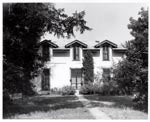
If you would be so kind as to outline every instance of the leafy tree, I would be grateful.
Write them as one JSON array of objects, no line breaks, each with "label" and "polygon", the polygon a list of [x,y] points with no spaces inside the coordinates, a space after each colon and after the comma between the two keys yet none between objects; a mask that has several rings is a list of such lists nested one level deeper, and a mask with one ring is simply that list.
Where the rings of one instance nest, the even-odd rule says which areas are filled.
[{"label": "leafy tree", "polygon": [[147,67],[148,65],[148,61],[147,63],[148,59],[148,10],[144,10],[143,7],[139,13],[140,17],[136,20],[131,17],[130,20],[130,25],[129,23],[128,28],[132,30],[131,33],[131,35],[135,38],[129,42],[127,42],[126,46],[128,50],[127,53],[127,59],[130,61],[134,62],[138,62],[142,67]]},{"label": "leafy tree", "polygon": [[126,94],[131,95],[134,89],[135,85],[135,83],[131,81],[134,81],[135,77],[135,74],[132,73],[136,72],[140,70],[140,68],[137,63],[130,62],[126,59],[124,59],[124,60],[118,63],[116,67],[115,67],[113,71],[114,73],[113,81],[117,81],[117,86],[118,84],[120,94]]},{"label": "leafy tree", "polygon": [[84,81],[85,84],[89,84],[93,82],[94,80],[94,70],[93,57],[91,51],[88,50],[85,54],[84,56],[83,63],[83,67]]},{"label": "leafy tree", "polygon": [[86,30],[90,30],[90,28],[86,26],[86,22],[84,19],[85,12],[84,11],[77,13],[76,11],[72,16],[68,16],[65,12],[64,9],[56,9],[53,3],[4,3],[3,6],[3,61],[3,67],[4,71],[3,78],[3,87],[4,91],[11,93],[17,92],[21,92],[28,95],[32,93],[31,91],[32,91],[33,86],[30,81],[33,77],[37,75],[39,70],[42,65],[40,61],[36,61],[41,58],[38,54],[37,52],[38,48],[38,43],[40,39],[41,36],[46,32],[48,32],[55,35],[59,37],[65,37],[69,38],[74,35],[74,29],[76,26],[81,33],[82,33]]},{"label": "leafy tree", "polygon": [[133,40],[126,42],[125,47],[126,45],[127,50],[126,55],[126,59],[125,59],[121,62],[119,64],[115,70],[115,76],[114,78],[118,83],[121,89],[124,89],[125,92],[129,94],[135,92],[136,92],[137,96],[135,101],[136,101],[138,106],[143,106],[144,104],[144,108],[146,111],[148,104],[148,10],[144,10],[143,7],[139,13],[140,17],[136,20],[131,17],[130,19],[130,23],[128,26],[129,29],[131,29],[131,34],[134,38]]}]

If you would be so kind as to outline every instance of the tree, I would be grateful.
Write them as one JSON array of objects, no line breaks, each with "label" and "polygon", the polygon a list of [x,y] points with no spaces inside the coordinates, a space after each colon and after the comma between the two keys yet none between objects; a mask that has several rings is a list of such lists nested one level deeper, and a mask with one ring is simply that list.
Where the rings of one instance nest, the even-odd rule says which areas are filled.
[{"label": "tree", "polygon": [[131,93],[136,92],[137,96],[135,101],[136,101],[138,106],[143,106],[144,104],[144,109],[147,110],[148,102],[148,10],[144,10],[143,7],[139,13],[140,17],[136,20],[131,17],[130,19],[130,23],[128,26],[129,29],[131,29],[131,34],[134,38],[133,40],[126,42],[125,46],[127,49],[126,55],[126,59],[125,59],[121,62],[119,64],[115,70],[115,76],[114,78],[118,83],[121,88],[126,90],[127,93]]},{"label": "tree", "polygon": [[83,69],[84,79],[84,83],[87,84],[93,83],[94,79],[94,72],[93,57],[91,51],[88,50],[85,54],[84,56],[83,63]]},{"label": "tree", "polygon": [[130,20],[130,25],[129,23],[128,28],[132,30],[131,33],[131,35],[135,38],[129,42],[127,42],[126,46],[128,50],[127,53],[127,59],[130,61],[134,62],[138,62],[142,67],[147,67],[148,65],[148,61],[147,63],[148,59],[148,10],[144,10],[143,7],[139,13],[140,17],[136,20],[131,17]]},{"label": "tree", "polygon": [[53,3],[48,3],[4,3],[3,6],[3,61],[3,68],[4,72],[3,77],[3,89],[9,93],[20,92],[27,95],[31,94],[32,88],[34,87],[30,81],[31,79],[37,75],[39,70],[42,65],[42,64],[36,60],[41,58],[38,54],[37,52],[38,48],[38,43],[39,41],[41,36],[46,32],[48,32],[55,35],[56,36],[61,37],[65,37],[70,38],[71,36],[75,36],[73,31],[76,26],[81,33],[82,33],[86,30],[91,30],[90,28],[86,26],[86,22],[84,19],[85,12],[84,11],[77,13],[76,11],[72,16],[68,16],[65,12],[64,9],[56,9]]},{"label": "tree", "polygon": [[125,60],[119,62],[116,67],[114,67],[113,73],[114,71],[113,81],[117,81],[117,86],[118,84],[120,94],[122,94],[131,95],[133,92],[135,85],[135,83],[131,81],[134,81],[135,77],[135,74],[134,73],[140,70],[140,68],[137,63],[129,62],[127,59],[123,59]]}]

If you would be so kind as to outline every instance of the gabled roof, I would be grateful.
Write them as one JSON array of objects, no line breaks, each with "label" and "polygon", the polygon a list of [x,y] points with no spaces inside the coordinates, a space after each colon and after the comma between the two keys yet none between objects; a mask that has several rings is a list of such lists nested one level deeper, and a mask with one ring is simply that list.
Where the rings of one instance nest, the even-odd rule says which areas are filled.
[{"label": "gabled roof", "polygon": [[59,48],[57,47],[59,46],[54,43],[50,41],[52,40],[44,40],[42,41],[38,44],[43,45],[45,44],[50,46],[54,48]]},{"label": "gabled roof", "polygon": [[117,48],[117,44],[114,43],[108,40],[105,40],[101,42],[94,46],[96,48],[98,48],[104,45],[105,44],[111,45],[113,48]]},{"label": "gabled roof", "polygon": [[68,48],[75,44],[78,44],[85,48],[87,48],[87,44],[84,43],[78,40],[75,40],[65,45],[65,48]]}]

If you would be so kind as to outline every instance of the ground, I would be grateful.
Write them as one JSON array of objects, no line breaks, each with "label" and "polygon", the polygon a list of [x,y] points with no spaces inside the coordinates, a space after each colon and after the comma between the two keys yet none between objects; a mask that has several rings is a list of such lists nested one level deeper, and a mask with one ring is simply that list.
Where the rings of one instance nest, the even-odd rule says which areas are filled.
[{"label": "ground", "polygon": [[43,96],[38,96],[27,98],[15,100],[13,105],[7,106],[7,109],[4,110],[3,115],[5,119],[26,119],[24,118],[31,119],[95,119],[95,116],[89,111],[93,108],[97,108],[111,119],[146,119],[148,118],[148,114],[141,111],[137,110],[134,109],[133,104],[131,97],[127,96],[109,96],[89,95],[84,96],[83,95],[84,99],[90,101],[86,103],[86,107],[84,104],[85,102],[83,103],[78,96],[61,96],[41,95]]}]

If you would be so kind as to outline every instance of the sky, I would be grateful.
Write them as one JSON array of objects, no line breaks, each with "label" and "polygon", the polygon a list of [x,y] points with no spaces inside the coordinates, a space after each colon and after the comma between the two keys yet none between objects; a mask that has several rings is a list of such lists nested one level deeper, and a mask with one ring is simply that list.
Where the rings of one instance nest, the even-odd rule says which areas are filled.
[{"label": "sky", "polygon": [[91,27],[93,29],[90,31],[86,31],[82,34],[78,33],[80,32],[75,32],[75,37],[73,37],[70,39],[62,38],[58,39],[57,37],[53,37],[52,35],[47,34],[46,33],[42,39],[47,39],[51,40],[55,43],[62,47],[66,44],[76,39],[81,41],[89,45],[89,47],[93,47],[93,46],[98,43],[95,41],[99,41],[100,42],[107,39],[117,44],[118,46],[119,47],[127,41],[133,39],[133,38],[130,33],[131,29],[130,31],[127,27],[127,25],[130,23],[129,18],[132,17],[135,19],[139,18],[138,17],[138,12],[140,11],[141,7],[144,7],[146,10],[148,6],[148,4],[144,3],[56,3],[55,6],[57,8],[64,8],[66,13],[70,15],[76,11],[79,12],[84,10],[86,13],[85,17],[84,18],[87,22],[87,26]]}]

